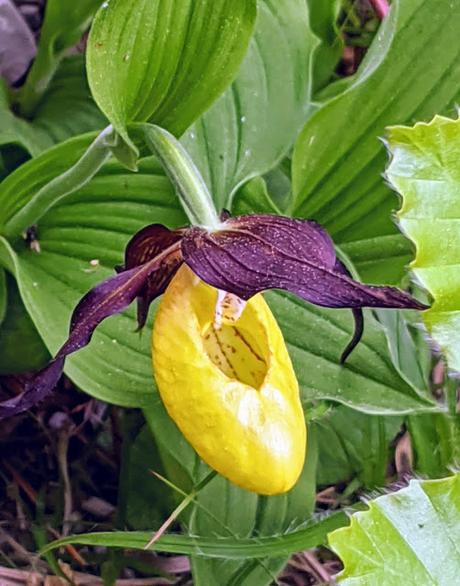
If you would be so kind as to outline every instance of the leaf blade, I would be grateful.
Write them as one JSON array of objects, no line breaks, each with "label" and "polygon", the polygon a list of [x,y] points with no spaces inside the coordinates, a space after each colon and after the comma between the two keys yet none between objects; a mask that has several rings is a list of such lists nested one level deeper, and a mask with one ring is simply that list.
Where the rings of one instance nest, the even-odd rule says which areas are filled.
[{"label": "leaf blade", "polygon": [[392,153],[392,161],[387,171],[387,177],[403,198],[402,206],[398,213],[399,227],[415,244],[417,250],[415,259],[411,267],[416,278],[435,299],[431,309],[423,315],[424,322],[433,337],[446,355],[451,369],[460,370],[460,331],[458,327],[460,317],[460,282],[458,278],[458,267],[460,263],[460,238],[458,234],[458,223],[460,219],[460,202],[458,196],[460,181],[457,165],[460,148],[460,121],[437,116],[428,124],[418,123],[413,128],[393,127],[389,133],[389,146]]},{"label": "leaf blade", "polygon": [[345,563],[345,570],[339,577],[339,583],[344,585],[367,586],[372,583],[387,586],[397,583],[416,584],[455,584],[460,570],[460,558],[458,545],[459,529],[460,474],[444,480],[411,481],[408,487],[390,495],[380,497],[369,503],[369,510],[353,515],[350,527],[338,530],[329,535],[329,543]]},{"label": "leaf blade", "polygon": [[233,194],[238,187],[250,178],[263,174],[276,165],[292,145],[306,117],[310,103],[312,56],[317,43],[309,25],[307,5],[303,0],[259,0],[255,31],[247,53],[234,82],[219,99],[185,134],[181,139],[206,181],[219,210],[225,207],[230,208]]},{"label": "leaf blade", "polygon": [[98,105],[120,134],[127,138],[126,126],[129,122],[150,120],[179,135],[218,97],[233,78],[246,50],[256,16],[256,1],[237,0],[231,3],[220,0],[207,0],[198,4],[189,1],[167,0],[148,1],[144,0],[113,0],[103,4],[95,17],[89,39],[87,54],[89,84]]},{"label": "leaf blade", "polygon": [[[178,535],[165,535],[156,541],[152,549],[160,551],[189,555],[196,555],[214,558],[226,558],[232,560],[241,560],[288,555],[323,543],[328,532],[337,527],[348,523],[348,516],[343,511],[331,515],[309,527],[280,536],[261,537],[256,540],[249,538],[242,539],[224,538],[219,539]],[[105,545],[109,547],[124,547],[142,550],[152,535],[148,532],[124,532],[102,533],[76,535],[50,544],[40,552],[45,553],[67,543],[94,545]]]},{"label": "leaf blade", "polygon": [[[460,26],[460,4],[442,0],[434,5],[430,0],[405,0],[392,3],[390,14],[384,21],[352,85],[339,95],[325,103],[307,122],[295,147],[293,162],[293,189],[295,200],[294,215],[316,219],[328,230],[339,245],[354,243],[352,261],[359,255],[366,254],[367,239],[385,238],[397,234],[390,214],[397,206],[394,196],[381,179],[386,155],[378,137],[383,136],[386,125],[431,118],[437,112],[453,111],[459,98],[458,79],[460,72],[460,42],[457,31]],[[382,256],[375,255],[368,263],[359,267],[360,273],[365,280],[381,281],[396,282],[401,279],[404,265],[410,253],[396,256],[399,245],[397,237],[392,250],[387,247],[384,262],[384,274],[380,272]],[[436,47],[436,56],[430,49],[431,44]],[[394,256],[393,264],[387,261]]]}]

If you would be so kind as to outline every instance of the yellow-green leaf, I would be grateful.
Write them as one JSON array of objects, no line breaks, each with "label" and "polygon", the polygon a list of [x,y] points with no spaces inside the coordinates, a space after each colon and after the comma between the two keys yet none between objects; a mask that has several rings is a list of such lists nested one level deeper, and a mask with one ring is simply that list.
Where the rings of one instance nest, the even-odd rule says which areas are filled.
[{"label": "yellow-green leaf", "polygon": [[451,368],[460,371],[460,156],[460,121],[437,116],[429,124],[419,123],[412,128],[397,126],[389,129],[389,147],[392,154],[392,161],[387,171],[387,178],[404,199],[398,214],[400,228],[416,245],[416,257],[411,266],[416,279],[433,297],[432,308],[422,314],[425,325],[446,356]]},{"label": "yellow-green leaf", "polygon": [[445,480],[411,481],[409,486],[393,494],[380,497],[370,502],[368,511],[354,514],[350,526],[335,531],[329,535],[329,543],[342,560],[345,567],[338,580],[340,586],[453,586],[459,583],[460,563],[459,541],[460,537],[460,473]]}]

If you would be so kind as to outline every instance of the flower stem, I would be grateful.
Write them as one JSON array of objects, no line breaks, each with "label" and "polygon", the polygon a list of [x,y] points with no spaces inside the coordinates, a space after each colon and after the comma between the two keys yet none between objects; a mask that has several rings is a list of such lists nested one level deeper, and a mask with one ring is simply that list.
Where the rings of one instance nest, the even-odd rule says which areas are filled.
[{"label": "flower stem", "polygon": [[148,123],[142,125],[146,142],[152,153],[158,157],[175,188],[181,203],[192,225],[198,225],[208,228],[215,229],[220,226],[220,221],[210,193],[202,177],[188,153],[177,139],[164,129]]}]

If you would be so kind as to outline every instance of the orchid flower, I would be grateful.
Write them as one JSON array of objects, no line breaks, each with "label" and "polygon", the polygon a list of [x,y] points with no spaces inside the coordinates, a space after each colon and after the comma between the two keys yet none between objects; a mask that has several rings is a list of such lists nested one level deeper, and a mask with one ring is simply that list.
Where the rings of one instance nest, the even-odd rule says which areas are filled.
[{"label": "orchid flower", "polygon": [[173,181],[193,225],[174,230],[158,224],[147,226],[134,235],[126,247],[124,264],[115,275],[96,286],[84,296],[73,312],[68,338],[51,363],[28,382],[22,395],[0,405],[0,418],[28,408],[49,394],[62,372],[66,356],[88,344],[97,325],[106,318],[123,310],[137,298],[139,328],[144,327],[151,301],[163,294],[153,330],[152,351],[154,373],[160,394],[167,410],[182,432],[205,462],[237,485],[262,494],[274,494],[287,491],[294,485],[302,470],[306,447],[306,428],[296,377],[280,330],[261,292],[270,289],[283,289],[319,306],[351,309],[355,320],[355,334],[341,357],[342,364],[360,340],[363,330],[363,307],[427,309],[409,294],[392,287],[365,285],[354,280],[337,257],[332,240],[323,228],[314,221],[262,214],[232,217],[226,212],[218,216],[202,179],[179,143],[164,130],[147,125],[146,138]]}]

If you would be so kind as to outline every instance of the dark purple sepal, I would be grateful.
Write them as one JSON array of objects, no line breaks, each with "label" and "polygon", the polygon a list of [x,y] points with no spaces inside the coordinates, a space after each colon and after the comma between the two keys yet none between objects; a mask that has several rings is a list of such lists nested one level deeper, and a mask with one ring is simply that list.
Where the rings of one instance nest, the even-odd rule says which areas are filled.
[{"label": "dark purple sepal", "polygon": [[[174,242],[144,264],[121,272],[97,285],[82,298],[74,310],[71,319],[68,338],[49,365],[26,380],[24,392],[14,398],[0,404],[0,419],[22,412],[41,402],[51,394],[61,375],[66,357],[86,346],[90,341],[96,327],[105,319],[124,310],[141,294],[150,278],[157,271],[163,269],[164,263],[168,256],[180,254],[180,242]],[[163,286],[160,279],[157,295],[161,294]],[[150,293],[153,297],[153,288]]]},{"label": "dark purple sepal", "polygon": [[408,294],[393,287],[365,285],[354,280],[337,259],[332,240],[322,227],[312,221],[268,215],[253,215],[227,219],[220,230],[211,232],[199,227],[194,227],[187,231],[182,240],[183,261],[203,280],[216,288],[225,290],[247,300],[257,293],[269,289],[285,289],[314,304],[331,308],[349,308],[354,310],[356,329],[353,339],[342,358],[346,358],[359,340],[362,332],[362,316],[359,311],[361,307],[382,308],[408,308],[422,310],[428,308]]},{"label": "dark purple sepal", "polygon": [[[160,224],[152,224],[139,231],[129,242],[125,251],[125,264],[121,271],[136,267],[146,262],[168,248],[180,242],[184,233],[184,229],[171,230]],[[155,298],[164,293],[172,278],[183,261],[179,246],[176,252],[165,257],[154,274],[149,277],[137,298],[137,312],[138,330],[142,329],[145,325],[150,305]]]}]

